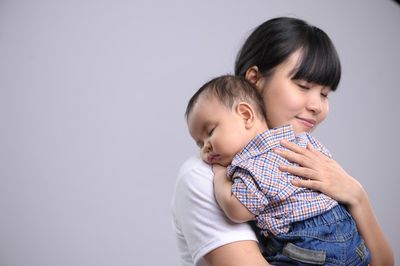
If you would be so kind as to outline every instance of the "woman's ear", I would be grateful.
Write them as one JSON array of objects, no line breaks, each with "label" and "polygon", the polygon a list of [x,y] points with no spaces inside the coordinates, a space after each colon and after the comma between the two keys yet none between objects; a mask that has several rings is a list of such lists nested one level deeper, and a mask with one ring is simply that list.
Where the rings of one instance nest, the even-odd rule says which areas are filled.
[{"label": "woman's ear", "polygon": [[246,129],[249,129],[253,127],[256,118],[255,116],[255,112],[251,105],[245,102],[241,102],[237,104],[236,109],[237,112],[239,116],[243,119],[244,123]]},{"label": "woman's ear", "polygon": [[255,66],[255,65],[246,70],[245,76],[246,80],[254,86],[258,91],[258,92],[262,94],[263,93],[264,83],[265,79],[263,79],[264,76],[262,75],[257,66]]},{"label": "woman's ear", "polygon": [[247,69],[245,76],[246,80],[248,80],[253,86],[258,84],[256,83],[260,82],[259,81],[261,77],[261,73],[259,71],[258,67],[254,65]]}]

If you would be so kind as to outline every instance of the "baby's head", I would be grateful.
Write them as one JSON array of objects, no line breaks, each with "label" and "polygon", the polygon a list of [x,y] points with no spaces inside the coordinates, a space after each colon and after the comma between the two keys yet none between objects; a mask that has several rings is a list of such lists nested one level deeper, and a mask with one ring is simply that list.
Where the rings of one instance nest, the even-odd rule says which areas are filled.
[{"label": "baby's head", "polygon": [[203,85],[191,98],[187,106],[185,114],[190,134],[196,142],[200,149],[202,159],[209,164],[219,164],[225,166],[230,164],[234,156],[258,134],[267,129],[264,104],[262,98],[254,87],[242,77],[228,75],[215,78]]}]

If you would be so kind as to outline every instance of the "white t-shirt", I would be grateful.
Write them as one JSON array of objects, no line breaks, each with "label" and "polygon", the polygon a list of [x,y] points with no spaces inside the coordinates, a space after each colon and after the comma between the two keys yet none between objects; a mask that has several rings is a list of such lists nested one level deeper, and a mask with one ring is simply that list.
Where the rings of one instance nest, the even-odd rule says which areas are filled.
[{"label": "white t-shirt", "polygon": [[191,157],[180,168],[172,201],[172,207],[173,225],[178,243],[181,260],[184,266],[197,266],[206,265],[203,257],[211,251],[223,245],[238,241],[247,240],[252,240],[257,241],[256,235],[247,223],[237,224],[230,221],[219,207],[215,199],[213,189],[213,173],[211,167],[205,163],[198,157]]}]

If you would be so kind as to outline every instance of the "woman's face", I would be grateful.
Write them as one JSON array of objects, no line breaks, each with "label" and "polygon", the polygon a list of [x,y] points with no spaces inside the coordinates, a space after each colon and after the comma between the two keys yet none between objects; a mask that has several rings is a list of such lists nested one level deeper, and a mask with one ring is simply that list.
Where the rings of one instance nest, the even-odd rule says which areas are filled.
[{"label": "woman's face", "polygon": [[264,100],[269,128],[279,127],[288,124],[292,125],[296,133],[311,132],[325,119],[329,111],[328,95],[330,91],[330,87],[326,87],[318,84],[308,82],[304,80],[292,80],[291,78],[295,72],[300,54],[300,50],[291,55],[288,59],[276,67],[271,76],[267,77],[263,77],[257,85],[261,92]]}]

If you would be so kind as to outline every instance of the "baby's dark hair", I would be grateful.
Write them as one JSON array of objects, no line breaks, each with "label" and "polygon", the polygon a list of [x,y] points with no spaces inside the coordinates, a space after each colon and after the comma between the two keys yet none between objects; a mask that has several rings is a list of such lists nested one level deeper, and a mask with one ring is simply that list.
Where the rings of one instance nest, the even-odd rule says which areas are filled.
[{"label": "baby's dark hair", "polygon": [[259,92],[243,77],[231,75],[224,75],[213,79],[204,84],[191,98],[188,103],[185,113],[186,120],[187,119],[195,105],[201,95],[209,95],[214,96],[223,104],[229,108],[233,108],[234,104],[242,101],[250,104],[254,109],[256,113],[260,119],[266,121],[265,108],[264,104],[263,99]]}]

